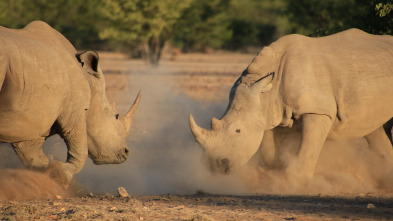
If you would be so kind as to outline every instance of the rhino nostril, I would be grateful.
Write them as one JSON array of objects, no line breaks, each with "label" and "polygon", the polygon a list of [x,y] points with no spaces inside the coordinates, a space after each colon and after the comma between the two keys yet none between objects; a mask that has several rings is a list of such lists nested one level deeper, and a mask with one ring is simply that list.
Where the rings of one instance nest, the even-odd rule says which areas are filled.
[{"label": "rhino nostril", "polygon": [[127,156],[129,155],[129,151],[130,152],[128,147],[126,147],[124,151]]},{"label": "rhino nostril", "polygon": [[221,160],[221,165],[227,167],[229,166],[229,160],[226,158],[222,159]]},{"label": "rhino nostril", "polygon": [[228,159],[226,158],[222,159],[221,160],[221,165],[225,173],[227,173],[229,171],[230,167],[230,163]]}]

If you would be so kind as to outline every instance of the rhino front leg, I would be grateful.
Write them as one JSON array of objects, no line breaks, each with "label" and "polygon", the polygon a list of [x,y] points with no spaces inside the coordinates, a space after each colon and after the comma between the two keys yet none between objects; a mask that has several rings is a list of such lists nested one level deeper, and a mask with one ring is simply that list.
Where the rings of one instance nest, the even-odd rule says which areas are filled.
[{"label": "rhino front leg", "polygon": [[282,137],[281,134],[280,128],[274,128],[276,129],[269,130],[265,130],[263,139],[258,153],[261,161],[260,165],[265,168],[268,169],[281,169],[283,165],[281,158],[283,150],[282,150],[280,141]]},{"label": "rhino front leg", "polygon": [[393,152],[392,145],[386,133],[382,126],[366,136],[366,139],[369,145],[370,150],[374,152],[379,157],[381,166],[378,171],[380,171],[378,173],[374,173],[372,174],[376,179],[385,180],[389,173],[393,173],[392,169],[393,163]]},{"label": "rhino front leg", "polygon": [[393,161],[393,152],[392,145],[383,127],[382,126],[366,136],[366,139],[369,145],[370,149],[376,153],[381,159],[389,161]]},{"label": "rhino front leg", "polygon": [[45,139],[46,138],[39,138],[41,139],[34,140],[30,140],[21,142],[13,143],[11,144],[14,150],[18,156],[21,160],[25,167],[25,168],[43,171],[47,168],[49,161],[47,157],[44,153],[42,149],[42,144],[44,143]]},{"label": "rhino front leg", "polygon": [[331,118],[326,115],[312,114],[304,114],[301,119],[302,123],[301,138],[301,142],[299,150],[297,157],[292,161],[288,164],[287,173],[289,177],[294,178],[294,177],[299,179],[294,181],[303,181],[308,179],[312,177],[323,145],[331,128],[332,124]]},{"label": "rhino front leg", "polygon": [[[84,120],[84,114],[80,120],[73,121],[69,121],[67,125],[63,126],[60,120],[59,125],[62,129],[61,128],[62,134],[61,134],[66,144],[68,149],[66,162],[56,162],[49,164],[47,171],[51,177],[61,184],[67,188],[70,183],[72,179],[74,174],[78,173],[83,167],[87,158],[88,154],[87,139],[86,128],[86,124]],[[69,122],[76,122],[73,124]]]}]

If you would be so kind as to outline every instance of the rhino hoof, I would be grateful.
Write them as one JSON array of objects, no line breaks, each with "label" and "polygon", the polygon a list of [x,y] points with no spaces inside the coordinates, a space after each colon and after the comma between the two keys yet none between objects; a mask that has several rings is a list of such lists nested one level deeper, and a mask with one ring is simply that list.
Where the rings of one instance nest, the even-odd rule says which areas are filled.
[{"label": "rhino hoof", "polygon": [[49,164],[47,169],[46,172],[51,178],[60,184],[66,189],[67,189],[73,177],[73,174],[69,171],[66,168],[66,167],[65,163],[59,162],[54,162]]}]

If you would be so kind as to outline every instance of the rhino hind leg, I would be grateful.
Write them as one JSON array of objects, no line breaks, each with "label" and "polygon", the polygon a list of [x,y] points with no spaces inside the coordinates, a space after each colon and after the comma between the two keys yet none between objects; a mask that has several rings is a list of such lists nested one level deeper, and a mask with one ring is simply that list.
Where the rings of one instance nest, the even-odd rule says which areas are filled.
[{"label": "rhino hind leg", "polygon": [[24,141],[15,143],[11,143],[14,150],[24,165],[26,169],[32,169],[40,171],[44,171],[47,168],[49,161],[42,149],[42,144],[43,144],[45,140],[44,138],[40,138],[40,139]]}]

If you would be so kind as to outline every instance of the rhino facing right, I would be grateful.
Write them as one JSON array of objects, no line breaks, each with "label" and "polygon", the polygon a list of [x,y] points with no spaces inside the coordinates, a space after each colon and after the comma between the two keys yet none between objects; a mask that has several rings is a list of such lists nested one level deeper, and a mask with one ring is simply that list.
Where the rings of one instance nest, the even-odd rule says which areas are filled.
[{"label": "rhino facing right", "polygon": [[[127,113],[121,119],[115,108],[110,105],[105,94],[105,80],[100,67],[99,55],[93,51],[78,53],[68,40],[54,29],[44,22],[36,21],[29,24],[24,28],[19,30],[10,29],[0,26],[0,143],[11,143],[18,156],[22,161],[25,167],[30,169],[45,170],[57,181],[67,187],[73,176],[81,170],[88,156],[92,159],[95,164],[115,164],[124,162],[130,153],[126,141],[132,120],[138,108],[141,97],[140,93]],[[68,149],[66,162],[55,162],[50,164],[48,159],[41,147],[47,138],[58,133],[64,140]]]},{"label": "rhino facing right", "polygon": [[[338,139],[365,137],[371,149],[388,162],[393,162],[393,153],[391,143],[382,126],[393,117],[393,37],[371,35],[357,29],[352,29],[329,36],[316,38],[311,38],[299,35],[291,35],[285,36],[260,51],[233,86],[230,93],[228,108],[220,120],[213,118],[210,131],[198,126],[190,114],[190,127],[194,136],[208,158],[212,169],[227,173],[237,169],[250,160],[260,147],[265,131],[269,131],[268,136],[272,139],[270,130],[280,127],[292,127],[293,124],[300,125],[301,143],[296,157],[286,166],[286,175],[297,180],[305,180],[312,177],[323,145],[327,138]],[[280,158],[273,152],[268,161],[275,161]]]}]

